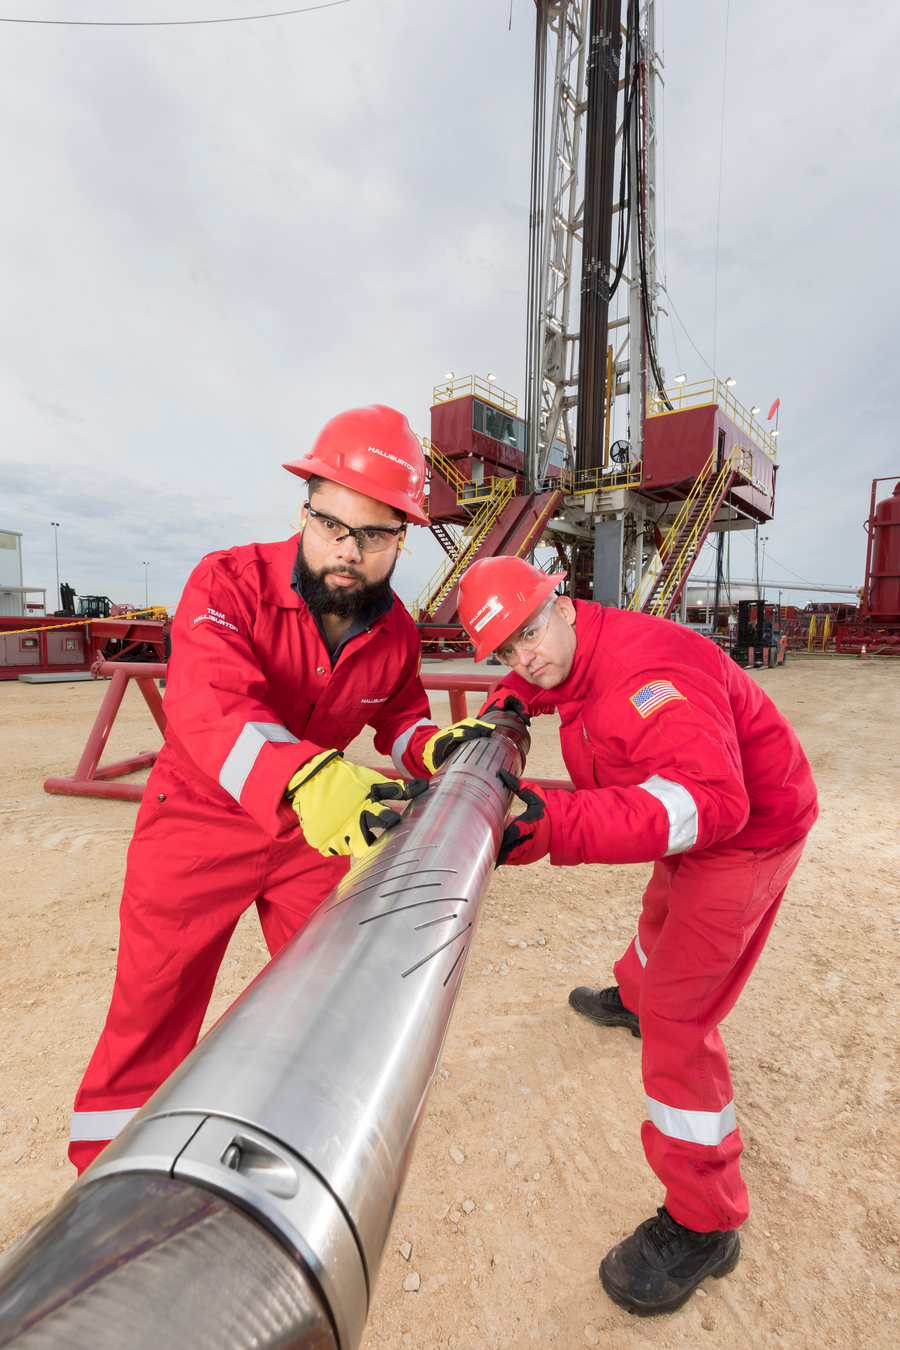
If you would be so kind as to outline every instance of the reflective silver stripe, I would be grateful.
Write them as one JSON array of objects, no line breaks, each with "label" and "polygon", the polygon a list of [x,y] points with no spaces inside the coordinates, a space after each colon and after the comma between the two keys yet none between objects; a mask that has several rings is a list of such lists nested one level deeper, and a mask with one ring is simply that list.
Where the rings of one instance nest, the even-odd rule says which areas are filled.
[{"label": "reflective silver stripe", "polygon": [[685,852],[692,847],[698,838],[699,824],[697,807],[691,795],[683,785],[655,775],[638,786],[660,801],[666,810],[669,820],[669,834],[668,847],[664,856]]},{"label": "reflective silver stripe", "polygon": [[410,739],[417,728],[421,726],[432,727],[436,733],[440,729],[428,719],[419,719],[398,736],[391,749],[391,758],[399,773],[407,772],[406,766],[403,764],[402,757],[408,747]]},{"label": "reflective silver stripe", "polygon": [[70,1141],[101,1141],[110,1140],[120,1133],[136,1114],[139,1108],[89,1112],[73,1112],[70,1134]]},{"label": "reflective silver stripe", "polygon": [[252,722],[245,725],[222,766],[219,776],[220,785],[239,802],[243,788],[260,752],[267,742],[299,742],[281,723],[264,723]]},{"label": "reflective silver stripe", "polygon": [[647,958],[641,946],[638,936],[636,934],[634,941],[635,950],[642,967],[646,967]]},{"label": "reflective silver stripe", "polygon": [[663,1104],[647,1096],[647,1109],[651,1122],[667,1137],[704,1145],[713,1146],[720,1144],[737,1127],[733,1099],[720,1112],[709,1112],[682,1110]]}]

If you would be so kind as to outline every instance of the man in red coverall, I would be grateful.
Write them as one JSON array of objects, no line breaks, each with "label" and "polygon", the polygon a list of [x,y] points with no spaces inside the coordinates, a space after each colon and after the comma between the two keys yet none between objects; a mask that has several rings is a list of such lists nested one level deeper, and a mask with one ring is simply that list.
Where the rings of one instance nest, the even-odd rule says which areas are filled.
[{"label": "man in red coverall", "polygon": [[407,775],[431,774],[459,741],[477,733],[469,722],[438,732],[419,676],[420,642],[416,626],[389,586],[408,521],[428,525],[422,504],[426,468],[421,448],[401,413],[376,405],[340,414],[326,425],[308,454],[284,467],[310,482],[299,537],[208,554],[192,573],[176,612],[165,700],[168,723],[164,745],[149,778],[128,855],[116,980],[107,1022],[76,1098],[69,1156],[81,1172],[194,1047],[223,955],[240,915],[255,902],[269,951],[273,954],[295,933],[375,837],[371,829],[400,819],[383,800],[409,800],[410,789],[342,759],[340,752],[368,725],[375,729],[375,747]]},{"label": "man in red coverall", "polygon": [[739,1260],[739,1226],[748,1216],[748,1194],[738,1166],[742,1150],[727,1056],[717,1028],[735,1005],[767,938],[817,812],[816,794],[807,760],[791,727],[753,680],[713,643],[674,623],[550,594],[559,582],[520,560],[500,557],[475,563],[461,579],[459,613],[480,659],[492,650],[512,670],[491,698],[519,700],[526,713],[559,712],[562,752],[576,791],[546,791],[509,779],[528,809],[507,826],[498,862],[519,866],[549,855],[552,864],[655,862],[635,937],[613,969],[619,985],[600,991],[580,987],[570,994],[571,1006],[603,1027],[625,1026],[642,1039],[642,1071],[649,1119],[641,1126],[645,1154],[665,1189],[665,1205],[603,1259],[599,1275],[614,1302],[638,1315],[669,1312],[682,1305],[704,1277],[728,1274]]}]

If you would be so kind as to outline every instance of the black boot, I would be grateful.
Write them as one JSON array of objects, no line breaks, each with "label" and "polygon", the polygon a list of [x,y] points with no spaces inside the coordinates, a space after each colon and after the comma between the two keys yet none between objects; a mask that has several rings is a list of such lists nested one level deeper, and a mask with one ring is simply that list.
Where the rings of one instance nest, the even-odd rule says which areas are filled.
[{"label": "black boot", "polygon": [[630,1029],[633,1036],[640,1038],[641,1034],[638,1014],[627,1009],[622,1002],[618,987],[613,987],[599,991],[584,987],[577,988],[569,994],[569,1003],[575,1010],[602,1025],[612,1027],[622,1026]]},{"label": "black boot", "polygon": [[677,1223],[663,1206],[658,1209],[657,1217],[643,1222],[631,1236],[615,1246],[601,1262],[600,1281],[613,1302],[633,1314],[648,1316],[672,1312],[683,1305],[702,1281],[709,1276],[720,1278],[734,1270],[740,1255],[740,1238],[737,1230],[697,1232]]}]

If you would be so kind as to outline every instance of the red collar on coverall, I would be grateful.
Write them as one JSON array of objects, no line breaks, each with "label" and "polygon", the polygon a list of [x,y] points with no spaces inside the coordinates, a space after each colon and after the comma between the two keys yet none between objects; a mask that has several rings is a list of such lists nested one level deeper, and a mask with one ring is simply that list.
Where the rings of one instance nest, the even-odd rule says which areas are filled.
[{"label": "red collar on coverall", "polygon": [[[368,606],[353,617],[349,627],[330,657],[331,668],[335,667],[346,644],[359,633],[370,630],[378,620],[390,612],[395,602],[393,593],[388,585],[380,595],[372,599]],[[300,546],[299,541],[291,576],[291,589],[309,609],[323,638],[328,646],[327,636],[320,614],[311,608],[304,594],[299,566],[299,550]]]},{"label": "red collar on coverall", "polygon": [[428,703],[418,675],[420,644],[417,629],[401,603],[345,643],[332,671],[327,646],[311,613],[290,586],[297,545],[297,535],[283,541],[251,544],[207,555],[190,576],[175,617],[165,703],[169,723],[166,752],[178,762],[181,772],[213,800],[233,808],[236,801],[270,834],[280,838],[298,828],[295,815],[281,797],[297,768],[324,749],[344,749],[366,725],[374,727],[377,752],[389,756],[397,741],[417,723],[431,727]]}]

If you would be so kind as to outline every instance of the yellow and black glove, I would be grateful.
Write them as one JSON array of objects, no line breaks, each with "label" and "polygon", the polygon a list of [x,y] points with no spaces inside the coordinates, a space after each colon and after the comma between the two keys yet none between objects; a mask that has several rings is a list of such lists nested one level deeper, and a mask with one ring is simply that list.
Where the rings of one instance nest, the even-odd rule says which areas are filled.
[{"label": "yellow and black glove", "polygon": [[464,719],[440,731],[427,742],[422,753],[423,761],[433,774],[461,744],[472,740],[490,736],[496,728],[496,716],[502,713],[513,712],[528,726],[531,720],[521,702],[513,696],[507,696],[501,705],[498,699],[486,705],[477,718]]},{"label": "yellow and black glove", "polygon": [[407,782],[388,779],[375,771],[342,759],[340,751],[326,751],[306,763],[291,780],[286,791],[301,824],[306,840],[324,856],[335,855],[362,856],[375,841],[374,828],[388,829],[400,822],[401,814],[382,802],[408,802],[429,789],[428,779],[414,779]]},{"label": "yellow and black glove", "polygon": [[457,748],[466,742],[491,735],[496,728],[492,722],[478,718],[466,718],[436,733],[426,744],[422,752],[422,759],[431,773],[436,772]]},{"label": "yellow and black glove", "polygon": [[497,699],[485,705],[478,714],[480,720],[495,721],[498,715],[504,713],[511,713],[518,717],[526,727],[531,725],[531,717],[526,711],[523,703],[513,695],[506,695],[502,703]]}]

